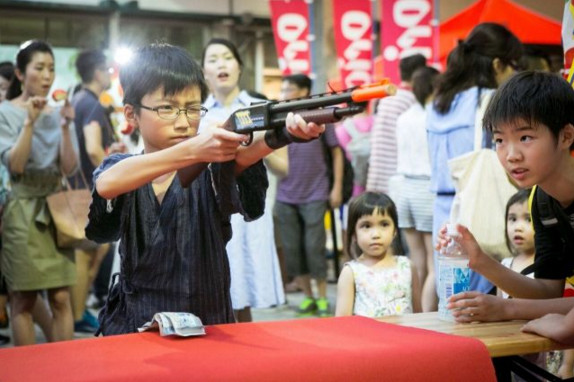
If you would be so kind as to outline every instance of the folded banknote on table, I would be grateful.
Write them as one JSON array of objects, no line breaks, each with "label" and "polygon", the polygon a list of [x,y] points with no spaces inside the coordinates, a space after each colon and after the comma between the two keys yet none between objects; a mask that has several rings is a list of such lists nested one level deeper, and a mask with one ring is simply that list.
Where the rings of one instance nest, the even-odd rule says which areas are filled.
[{"label": "folded banknote on table", "polygon": [[177,312],[162,312],[154,314],[152,320],[137,329],[140,332],[154,330],[159,330],[161,336],[166,336],[173,335],[186,337],[193,336],[205,335],[205,329],[200,319],[191,313]]}]

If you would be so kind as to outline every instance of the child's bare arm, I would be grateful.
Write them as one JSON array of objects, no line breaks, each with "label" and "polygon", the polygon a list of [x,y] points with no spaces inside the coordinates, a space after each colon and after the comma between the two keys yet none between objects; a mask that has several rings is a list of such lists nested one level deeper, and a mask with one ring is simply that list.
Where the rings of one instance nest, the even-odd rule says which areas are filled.
[{"label": "child's bare arm", "polygon": [[245,136],[217,128],[210,128],[201,134],[173,146],[165,149],[128,158],[117,163],[102,173],[96,181],[96,188],[99,195],[106,199],[112,199],[120,195],[136,189],[160,176],[190,165],[202,162],[222,162],[231,160],[235,158],[239,144],[245,140]]},{"label": "child's bare arm", "polygon": [[335,316],[351,316],[353,313],[354,302],[355,296],[355,284],[352,269],[348,266],[344,266],[338,280],[337,293]]}]

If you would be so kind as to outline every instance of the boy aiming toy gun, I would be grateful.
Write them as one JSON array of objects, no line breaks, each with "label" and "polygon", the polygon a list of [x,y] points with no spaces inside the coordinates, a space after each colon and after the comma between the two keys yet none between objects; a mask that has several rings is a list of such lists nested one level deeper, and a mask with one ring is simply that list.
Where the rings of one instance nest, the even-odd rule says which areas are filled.
[{"label": "boy aiming toy gun", "polygon": [[[248,107],[235,111],[222,126],[226,129],[241,134],[246,134],[251,136],[250,140],[246,145],[250,143],[254,131],[271,130],[276,130],[278,134],[288,134],[280,131],[284,129],[286,116],[290,112],[300,115],[305,121],[321,124],[335,123],[348,116],[360,113],[366,106],[358,104],[373,99],[382,98],[396,93],[396,87],[386,79],[378,82],[355,87],[338,92],[325,93],[291,100],[256,103]],[[178,170],[178,175],[182,186],[187,187],[206,167],[208,163],[200,163]],[[341,104],[346,104],[346,106],[336,106]]]}]

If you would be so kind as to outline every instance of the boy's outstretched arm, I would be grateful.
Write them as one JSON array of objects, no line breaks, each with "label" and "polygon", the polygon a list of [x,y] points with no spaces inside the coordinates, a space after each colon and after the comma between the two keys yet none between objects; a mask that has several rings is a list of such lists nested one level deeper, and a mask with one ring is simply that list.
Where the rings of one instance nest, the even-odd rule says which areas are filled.
[{"label": "boy's outstretched arm", "polygon": [[[469,265],[471,269],[481,274],[494,284],[514,298],[541,299],[556,298],[562,296],[564,285],[564,279],[558,279],[554,280],[546,279],[534,279],[516,272],[504,266],[500,263],[483,252],[471,232],[465,227],[461,225],[457,225],[458,232],[460,233],[460,237],[456,239],[463,249],[469,255]],[[436,249],[440,251],[444,247],[445,247],[450,239],[446,235],[446,227],[442,227],[439,233]]]},{"label": "boy's outstretched arm", "polygon": [[337,292],[335,316],[350,316],[353,314],[353,310],[355,297],[355,284],[352,269],[348,266],[344,266],[339,277],[337,287]]},{"label": "boy's outstretched arm", "polygon": [[[265,140],[265,132],[254,132],[252,144],[246,147],[240,147],[236,157],[236,173],[238,174],[272,152],[274,148],[269,147]],[[318,125],[314,123],[307,123],[300,115],[296,115],[289,113],[286,118],[285,124],[288,132],[293,136],[303,141],[311,140],[317,138],[323,133],[325,129],[324,125]]]},{"label": "boy's outstretched arm", "polygon": [[206,162],[223,162],[235,159],[239,145],[246,140],[245,136],[219,128],[210,128],[198,135],[174,146],[141,155],[136,155],[119,162],[102,173],[98,178],[95,186],[99,195],[108,200],[138,188],[160,176],[197,163]]},{"label": "boy's outstretched arm", "polygon": [[522,331],[534,333],[550,338],[558,342],[571,345],[574,345],[574,309],[571,309],[569,313],[565,315],[561,314],[548,314],[538,319],[529,322],[523,326]]}]

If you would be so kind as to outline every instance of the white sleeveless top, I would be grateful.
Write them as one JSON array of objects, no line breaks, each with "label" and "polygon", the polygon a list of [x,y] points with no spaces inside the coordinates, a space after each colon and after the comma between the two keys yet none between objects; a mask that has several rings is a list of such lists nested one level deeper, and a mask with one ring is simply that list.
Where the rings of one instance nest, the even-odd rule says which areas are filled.
[{"label": "white sleeveless top", "polygon": [[353,312],[356,315],[371,317],[377,317],[391,315],[398,315],[413,312],[412,303],[412,279],[410,262],[408,258],[404,256],[395,256],[396,266],[391,268],[372,269],[355,260],[345,263],[352,269],[355,282],[355,298]]}]

